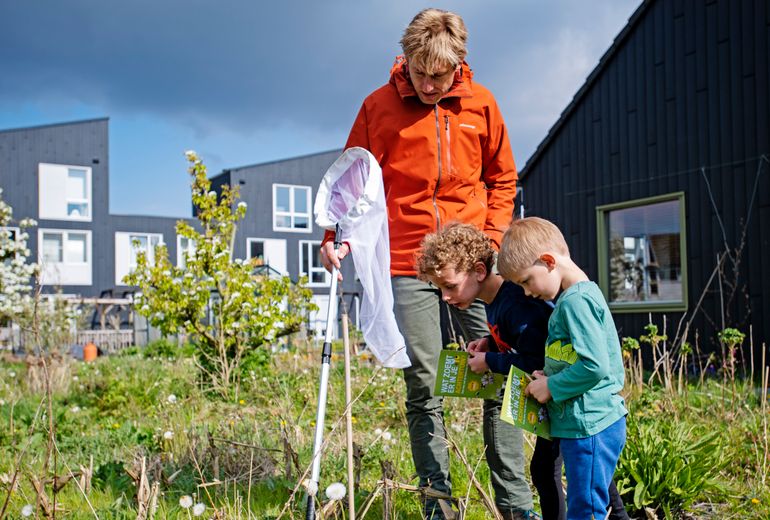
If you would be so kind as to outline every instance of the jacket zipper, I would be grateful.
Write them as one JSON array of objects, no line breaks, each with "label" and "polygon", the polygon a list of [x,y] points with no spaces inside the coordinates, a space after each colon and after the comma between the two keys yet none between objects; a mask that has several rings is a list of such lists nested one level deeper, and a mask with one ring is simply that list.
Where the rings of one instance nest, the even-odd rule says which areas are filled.
[{"label": "jacket zipper", "polygon": [[451,136],[450,131],[449,116],[445,114],[444,118],[445,122],[446,148],[446,169],[449,175],[451,175]]},{"label": "jacket zipper", "polygon": [[438,175],[436,185],[432,197],[432,201],[434,208],[436,220],[436,231],[440,230],[441,226],[441,222],[438,205],[437,204],[437,196],[442,174],[442,153],[440,129],[440,120],[438,110],[438,103],[434,107],[434,111],[436,128],[438,159]]}]

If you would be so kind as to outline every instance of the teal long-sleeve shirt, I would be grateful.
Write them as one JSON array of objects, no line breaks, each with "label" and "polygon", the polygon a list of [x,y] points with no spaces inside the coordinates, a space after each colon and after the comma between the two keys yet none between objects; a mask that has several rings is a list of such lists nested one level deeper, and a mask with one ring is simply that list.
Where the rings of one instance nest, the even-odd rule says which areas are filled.
[{"label": "teal long-sleeve shirt", "polygon": [[627,414],[623,397],[619,394],[624,384],[624,370],[618,336],[610,311],[598,286],[592,282],[580,282],[571,286],[560,295],[549,321],[544,371],[548,378],[548,386],[553,398],[548,404],[552,436],[560,438],[584,438],[600,432]]}]

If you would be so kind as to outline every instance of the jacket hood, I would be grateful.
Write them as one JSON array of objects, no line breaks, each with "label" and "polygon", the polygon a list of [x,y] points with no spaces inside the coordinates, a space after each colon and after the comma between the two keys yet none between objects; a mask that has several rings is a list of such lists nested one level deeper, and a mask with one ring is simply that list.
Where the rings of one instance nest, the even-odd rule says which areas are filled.
[{"label": "jacket hood", "polygon": [[[417,97],[417,93],[413,86],[409,76],[407,61],[404,55],[399,55],[396,58],[390,72],[390,84],[394,85],[402,99],[409,97]],[[442,99],[450,97],[468,97],[472,96],[472,81],[473,73],[466,61],[463,61],[458,72],[456,71],[453,84],[449,91]]]}]

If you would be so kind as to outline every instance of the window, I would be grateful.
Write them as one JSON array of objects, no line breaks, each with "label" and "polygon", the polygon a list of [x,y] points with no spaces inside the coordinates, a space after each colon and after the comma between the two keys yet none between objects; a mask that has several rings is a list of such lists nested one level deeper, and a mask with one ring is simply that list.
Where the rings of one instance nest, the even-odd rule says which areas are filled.
[{"label": "window", "polygon": [[684,193],[675,193],[657,197],[598,207],[599,282],[612,310],[622,312],[655,311],[684,311],[687,307],[685,216]]},{"label": "window", "polygon": [[162,235],[158,234],[129,234],[130,253],[129,262],[129,267],[132,271],[137,265],[139,252],[145,253],[148,263],[152,264],[154,261],[155,248],[162,242]]},{"label": "window", "polygon": [[186,265],[186,261],[188,257],[194,254],[195,250],[195,241],[187,237],[179,235],[177,237],[177,266],[183,269]]},{"label": "window", "polygon": [[310,233],[312,230],[311,219],[311,191],[310,187],[289,185],[273,184],[273,230],[278,231],[301,232]]},{"label": "window", "polygon": [[39,260],[42,265],[41,277],[44,285],[91,285],[91,231],[85,231],[38,229]]},{"label": "window", "polygon": [[144,252],[149,263],[154,265],[155,259],[155,247],[164,243],[163,235],[159,233],[131,232],[115,232],[115,285],[125,285],[123,278],[136,268],[139,253]]},{"label": "window", "polygon": [[306,275],[308,278],[308,286],[329,286],[331,279],[330,273],[321,265],[320,256],[321,241],[299,241],[299,254],[300,276]]},{"label": "window", "polygon": [[246,243],[247,259],[256,258],[261,260],[261,264],[269,267],[271,271],[275,271],[283,275],[288,275],[287,266],[287,245],[285,239],[276,239],[248,237]]},{"label": "window", "polygon": [[250,259],[255,258],[258,260],[258,265],[265,265],[265,241],[257,239],[247,239],[248,255],[246,256]]},{"label": "window", "polygon": [[90,167],[71,166],[40,163],[39,168],[39,215],[41,219],[70,220],[90,221],[92,217],[91,198],[91,183],[92,171]]}]

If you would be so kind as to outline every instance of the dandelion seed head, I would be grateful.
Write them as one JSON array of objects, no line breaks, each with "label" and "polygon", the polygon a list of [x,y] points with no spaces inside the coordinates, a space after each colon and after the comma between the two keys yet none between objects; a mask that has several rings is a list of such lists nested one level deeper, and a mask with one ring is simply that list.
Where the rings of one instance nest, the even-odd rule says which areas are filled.
[{"label": "dandelion seed head", "polygon": [[204,512],[206,508],[205,504],[201,503],[198,503],[194,505],[192,510],[193,516],[201,516]]},{"label": "dandelion seed head", "polygon": [[188,509],[193,506],[193,501],[192,497],[188,495],[185,495],[179,498],[179,504],[183,509]]},{"label": "dandelion seed head", "polygon": [[338,482],[336,482],[331,484],[327,487],[325,492],[328,499],[333,501],[340,500],[345,497],[346,491],[345,485]]},{"label": "dandelion seed head", "polygon": [[25,517],[30,517],[34,513],[34,509],[33,505],[29,504],[26,504],[26,505],[22,507],[21,512],[22,516]]}]

